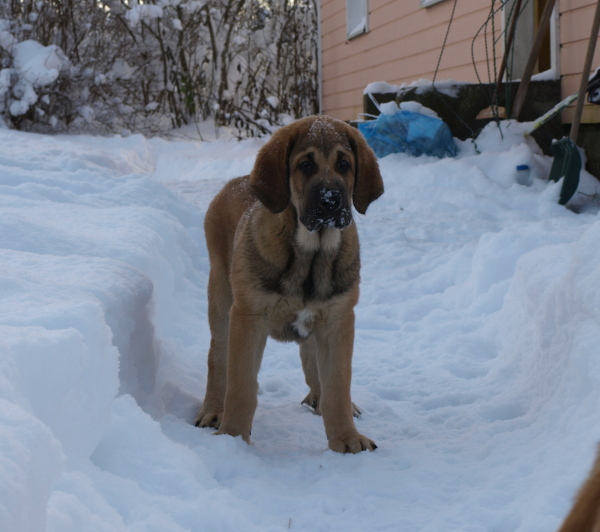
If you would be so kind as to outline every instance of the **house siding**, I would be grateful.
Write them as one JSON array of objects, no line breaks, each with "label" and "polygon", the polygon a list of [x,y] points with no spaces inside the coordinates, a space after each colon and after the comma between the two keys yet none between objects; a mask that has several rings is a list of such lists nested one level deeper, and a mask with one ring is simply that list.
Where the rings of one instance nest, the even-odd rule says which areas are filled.
[{"label": "house siding", "polygon": [[[564,97],[578,91],[581,75],[589,41],[592,23],[596,7],[596,0],[560,0],[561,81],[561,88]],[[600,106],[585,104],[581,123],[600,123]],[[599,66],[600,58],[600,52],[597,38],[596,40],[596,49],[592,65],[592,71]],[[573,116],[574,104],[563,113],[563,122],[570,123]]]},{"label": "house siding", "polygon": [[[362,110],[362,98],[364,89],[369,82],[384,81],[398,85],[421,79],[433,79],[454,4],[454,0],[446,0],[427,8],[420,8],[418,0],[369,0],[369,32],[350,40],[346,39],[346,9],[344,0],[321,0],[322,58],[322,106],[324,113],[345,120],[355,119]],[[471,0],[458,3],[436,80],[451,79],[467,82],[493,82],[503,54],[502,15],[498,12],[493,20],[496,45],[496,62],[492,61],[492,23],[473,40],[475,35],[485,23],[490,13],[491,0]],[[559,11],[560,73],[563,96],[577,92],[596,4],[596,0],[557,0]],[[600,106],[585,104],[582,122],[600,122]],[[572,118],[574,105],[563,112],[563,121],[569,123]],[[592,68],[600,65],[600,52],[597,46]]]},{"label": "house siding", "polygon": [[[419,0],[369,0],[369,32],[347,41],[345,2],[341,0],[321,0],[323,80],[323,112],[343,120],[355,119],[362,110],[362,95],[367,84],[374,81],[386,81],[393,84],[409,83],[422,78],[433,80],[454,2],[447,0],[427,8],[419,8]],[[436,80],[453,79],[469,82],[478,82],[477,72],[483,81],[489,81],[486,51],[486,36],[487,40],[487,55],[492,59],[492,23],[473,41],[473,36],[484,25],[490,14],[490,0],[472,0],[458,3]],[[503,44],[499,38],[502,28],[501,14],[496,14],[493,22],[495,31],[497,66],[501,60]],[[477,70],[473,66],[472,45]],[[493,66],[490,73],[494,77]]]}]

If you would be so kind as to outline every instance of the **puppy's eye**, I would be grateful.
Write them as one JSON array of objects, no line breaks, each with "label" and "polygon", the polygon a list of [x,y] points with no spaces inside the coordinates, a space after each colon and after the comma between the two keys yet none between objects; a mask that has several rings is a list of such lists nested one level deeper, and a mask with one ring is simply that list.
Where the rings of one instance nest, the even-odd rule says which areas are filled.
[{"label": "puppy's eye", "polygon": [[314,164],[312,161],[308,160],[304,160],[298,164],[298,169],[303,172],[306,176],[310,176],[313,172],[314,168]]},{"label": "puppy's eye", "polygon": [[339,159],[337,163],[338,170],[342,173],[346,173],[347,172],[351,169],[351,165],[349,161],[345,159]]}]

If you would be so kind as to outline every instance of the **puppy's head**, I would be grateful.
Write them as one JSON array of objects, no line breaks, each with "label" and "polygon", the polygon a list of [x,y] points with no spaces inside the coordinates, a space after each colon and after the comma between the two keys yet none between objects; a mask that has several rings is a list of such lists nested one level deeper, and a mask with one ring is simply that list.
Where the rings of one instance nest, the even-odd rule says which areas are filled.
[{"label": "puppy's head", "polygon": [[261,148],[250,176],[250,184],[256,196],[269,209],[275,213],[284,211],[291,203],[297,211],[300,222],[310,231],[316,231],[324,227],[344,228],[352,222],[352,205],[361,214],[365,213],[369,204],[383,194],[383,183],[376,158],[358,130],[338,120],[325,116],[312,116],[298,121],[276,131],[269,142]]}]

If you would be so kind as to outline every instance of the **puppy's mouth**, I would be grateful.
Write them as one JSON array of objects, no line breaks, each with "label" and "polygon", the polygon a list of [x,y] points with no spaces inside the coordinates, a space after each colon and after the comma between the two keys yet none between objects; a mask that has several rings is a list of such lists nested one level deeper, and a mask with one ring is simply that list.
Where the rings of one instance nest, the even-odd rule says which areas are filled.
[{"label": "puppy's mouth", "polygon": [[341,230],[349,226],[352,221],[352,214],[345,191],[327,188],[315,188],[311,192],[307,207],[300,217],[300,221],[311,233],[329,227]]}]

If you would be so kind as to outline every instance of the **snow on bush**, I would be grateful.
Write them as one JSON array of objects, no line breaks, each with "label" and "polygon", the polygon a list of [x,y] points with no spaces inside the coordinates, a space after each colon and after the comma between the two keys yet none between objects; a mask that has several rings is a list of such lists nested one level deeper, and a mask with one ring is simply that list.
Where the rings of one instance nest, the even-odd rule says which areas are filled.
[{"label": "snow on bush", "polygon": [[28,40],[13,45],[10,50],[12,56],[13,72],[17,80],[12,89],[14,100],[8,102],[10,114],[15,117],[26,113],[38,100],[37,90],[52,85],[58,78],[60,71],[66,70],[69,66],[69,62],[57,45],[43,46],[36,41]]},{"label": "snow on bush", "polygon": [[156,19],[161,19],[163,16],[163,10],[161,6],[149,4],[144,4],[142,5],[134,5],[126,14],[126,18],[130,25],[133,27],[137,26],[141,21],[150,22]]}]

